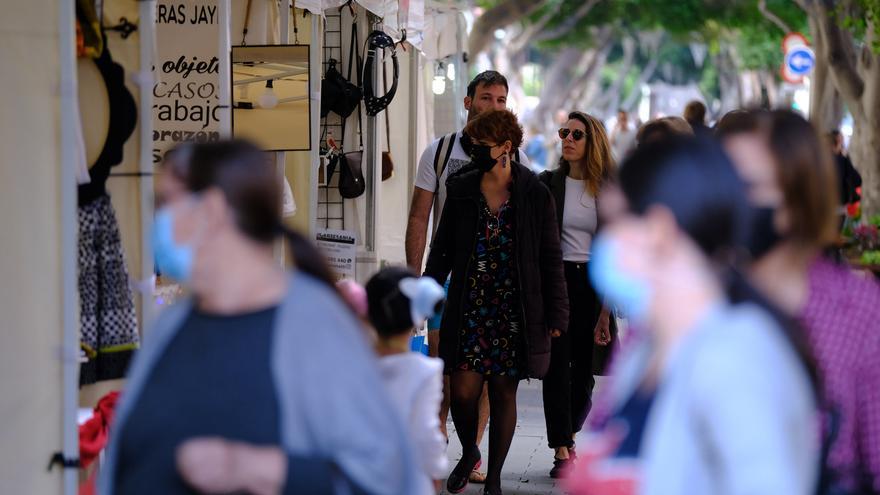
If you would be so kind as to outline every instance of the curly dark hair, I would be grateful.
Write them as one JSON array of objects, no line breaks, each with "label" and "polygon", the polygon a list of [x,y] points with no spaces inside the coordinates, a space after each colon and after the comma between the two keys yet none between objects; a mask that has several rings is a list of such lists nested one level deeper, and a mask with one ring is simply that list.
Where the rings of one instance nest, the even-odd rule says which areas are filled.
[{"label": "curly dark hair", "polygon": [[463,132],[472,139],[502,144],[506,141],[511,141],[513,150],[517,149],[521,146],[523,139],[523,130],[516,115],[509,110],[495,110],[493,109],[479,114],[470,121],[466,126]]}]

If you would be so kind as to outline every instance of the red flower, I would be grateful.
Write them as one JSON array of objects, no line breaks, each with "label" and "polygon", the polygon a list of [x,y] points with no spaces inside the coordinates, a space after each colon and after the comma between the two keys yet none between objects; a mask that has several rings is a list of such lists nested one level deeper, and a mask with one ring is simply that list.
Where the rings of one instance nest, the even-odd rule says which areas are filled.
[{"label": "red flower", "polygon": [[846,212],[848,217],[854,218],[859,215],[860,207],[860,202],[856,202],[846,205]]}]

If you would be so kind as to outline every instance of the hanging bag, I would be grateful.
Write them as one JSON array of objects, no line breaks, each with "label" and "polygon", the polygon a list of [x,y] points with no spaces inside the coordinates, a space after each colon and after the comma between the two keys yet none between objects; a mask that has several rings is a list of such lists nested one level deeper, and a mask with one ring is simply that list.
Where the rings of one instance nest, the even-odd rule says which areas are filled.
[{"label": "hanging bag", "polygon": [[[386,144],[389,151],[383,151],[382,156],[382,181],[386,181],[392,177],[394,172],[394,166],[391,154],[390,135],[390,127],[388,111],[386,107],[384,113],[386,128]],[[387,80],[385,79],[384,68],[383,66],[383,84],[387,94]]]},{"label": "hanging bag", "polygon": [[362,98],[362,93],[359,87],[353,84],[340,73],[336,68],[337,61],[331,58],[328,63],[328,68],[322,81],[321,86],[321,117],[326,117],[331,111],[343,118],[349,117],[358,106]]},{"label": "hanging bag", "polygon": [[[355,109],[358,119],[358,126],[359,150],[343,154],[339,159],[340,172],[339,185],[339,194],[346,199],[354,199],[364,194],[366,187],[362,166],[363,154],[363,141],[360,102]],[[357,60],[358,70],[358,85],[361,85],[361,59],[358,44],[357,22],[356,17],[352,24],[352,29],[348,68],[348,79],[351,80],[353,65]],[[345,136],[345,120],[343,120],[343,136]]]}]

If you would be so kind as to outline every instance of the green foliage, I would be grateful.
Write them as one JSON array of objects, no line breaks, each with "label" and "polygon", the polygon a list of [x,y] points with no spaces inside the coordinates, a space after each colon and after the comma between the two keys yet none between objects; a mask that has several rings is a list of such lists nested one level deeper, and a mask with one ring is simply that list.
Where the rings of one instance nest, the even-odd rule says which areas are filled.
[{"label": "green foliage", "polygon": [[[838,18],[844,28],[848,30],[858,39],[864,39],[870,26],[880,26],[880,0],[852,0],[851,2],[838,4],[835,14]],[[880,53],[880,37],[875,35],[871,48],[875,53]]]},{"label": "green foliage", "polygon": [[720,94],[719,75],[717,67],[713,64],[707,63],[704,68],[698,85],[702,93],[708,97],[715,98],[720,98]]}]

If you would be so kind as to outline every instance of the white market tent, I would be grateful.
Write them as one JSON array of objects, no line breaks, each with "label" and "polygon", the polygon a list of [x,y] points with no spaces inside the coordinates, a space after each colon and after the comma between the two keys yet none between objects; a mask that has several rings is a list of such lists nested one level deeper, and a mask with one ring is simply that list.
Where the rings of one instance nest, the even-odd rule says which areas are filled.
[{"label": "white market tent", "polygon": [[[398,94],[387,110],[390,123],[390,150],[395,162],[395,176],[384,182],[374,173],[368,194],[356,200],[345,200],[344,209],[359,240],[357,275],[362,280],[383,262],[403,263],[403,235],[418,155],[434,136],[432,81],[435,60],[461,53],[464,44],[465,24],[460,3],[413,0],[360,0],[355,3],[362,32],[377,26],[399,41],[405,32],[408,51],[397,51],[401,67]],[[34,83],[25,101],[36,101],[37,91],[48,90],[42,97],[60,103],[55,122],[58,131],[56,147],[46,147],[47,157],[54,149],[59,164],[57,196],[51,200],[61,213],[55,225],[60,227],[55,275],[61,292],[52,304],[62,325],[63,341],[52,345],[62,348],[55,364],[64,371],[51,386],[45,386],[45,372],[39,375],[46,389],[54,394],[52,401],[42,400],[41,406],[63,407],[62,428],[47,430],[44,441],[32,450],[43,455],[48,444],[63,445],[64,458],[77,458],[77,410],[80,405],[91,405],[107,389],[77,392],[79,335],[76,284],[76,147],[74,134],[80,125],[77,107],[77,73],[73,42],[74,9],[72,0],[58,4],[41,1],[26,10],[55,12],[58,25],[40,30],[53,46],[39,46],[57,65],[47,72],[61,73],[54,87]],[[157,0],[103,0],[104,15],[109,24],[124,16],[139,29],[125,41],[112,32],[108,41],[115,59],[126,69],[129,89],[140,105],[139,127],[125,146],[125,160],[113,170],[120,173],[108,182],[122,233],[130,273],[142,291],[139,308],[143,328],[147,326],[153,306],[150,281],[154,267],[148,241],[153,212],[152,65],[155,51],[154,18]],[[322,71],[322,35],[324,13],[346,3],[341,0],[296,0],[295,7],[313,14],[304,21],[299,17],[299,41],[311,45],[309,98],[315,109],[311,118],[312,151],[276,153],[279,170],[290,180],[301,210],[289,223],[313,235],[318,228],[316,205],[318,200],[317,168],[320,132],[318,109]],[[274,0],[253,0],[248,44],[280,44],[292,42],[292,16]],[[216,43],[221,62],[221,105],[227,105],[230,86],[228,51],[243,27],[246,0],[217,0],[221,30]],[[365,122],[365,163],[379,164],[384,146],[384,120],[381,115]],[[10,428],[20,428],[33,418],[60,416],[61,411],[45,411],[41,415],[23,414],[11,418]],[[31,50],[20,50],[12,43],[4,51],[22,65],[31,63]],[[65,494],[76,494],[77,470],[66,468],[63,485]],[[26,456],[7,465],[20,471],[33,469],[33,459]],[[10,41],[25,28],[5,24],[0,31]],[[229,111],[221,121],[221,133],[229,134]],[[33,29],[40,23],[26,24],[33,16],[24,16],[20,23]],[[25,367],[8,370],[7,376],[19,376]],[[22,345],[40,348],[40,341],[22,341]],[[50,482],[30,491],[45,494]],[[367,12],[380,21],[370,27]],[[463,94],[461,77],[454,86]],[[24,291],[20,297],[24,300],[34,294]],[[23,311],[19,322],[30,319]],[[22,83],[24,76],[11,82]],[[458,74],[468,73],[463,66]]]}]

